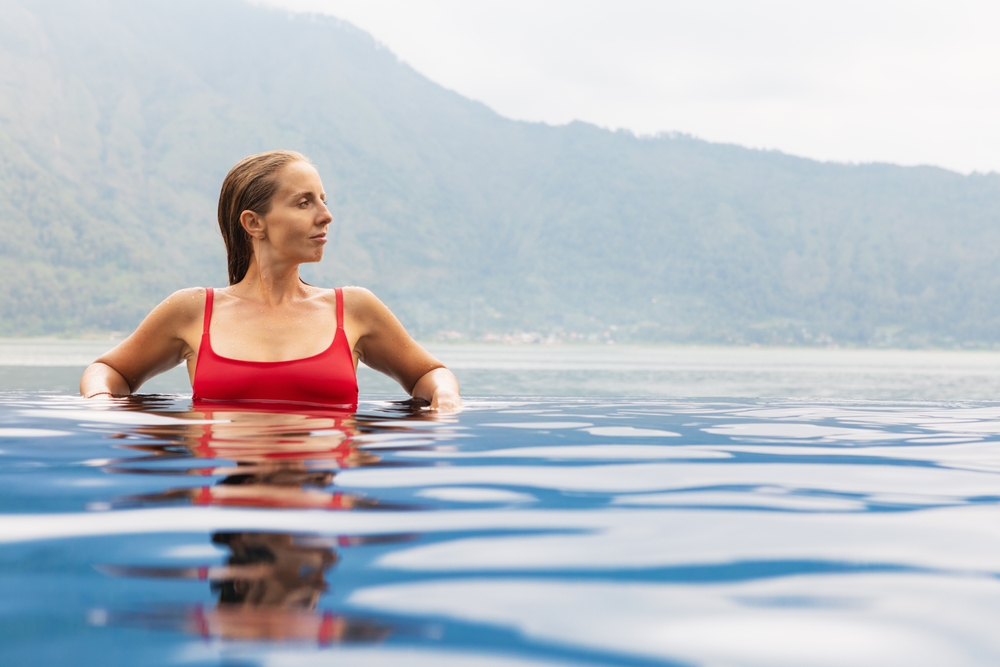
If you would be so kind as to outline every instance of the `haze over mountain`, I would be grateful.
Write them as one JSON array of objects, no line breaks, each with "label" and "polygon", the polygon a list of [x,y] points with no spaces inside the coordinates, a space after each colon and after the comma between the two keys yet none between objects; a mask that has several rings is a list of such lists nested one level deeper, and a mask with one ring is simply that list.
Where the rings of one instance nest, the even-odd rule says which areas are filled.
[{"label": "haze over mountain", "polygon": [[519,331],[591,335],[614,340],[983,344],[1000,343],[1000,174],[964,176],[937,168],[830,164],[673,135],[650,139],[576,123],[559,127],[510,121],[427,80],[348,23],[256,7],[239,1],[0,0],[0,225],[6,241],[0,249],[0,332],[8,335],[131,329],[158,300],[184,285],[225,284],[225,255],[214,217],[218,186],[229,167],[246,154],[273,148],[298,149],[313,159],[325,181],[336,219],[324,262],[305,274],[320,285],[359,284],[371,287],[418,336],[451,329],[470,336]]}]

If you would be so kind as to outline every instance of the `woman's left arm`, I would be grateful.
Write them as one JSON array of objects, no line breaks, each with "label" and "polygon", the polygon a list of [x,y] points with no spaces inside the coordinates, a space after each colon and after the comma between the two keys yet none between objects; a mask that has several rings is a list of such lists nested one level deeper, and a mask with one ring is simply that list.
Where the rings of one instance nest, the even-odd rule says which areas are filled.
[{"label": "woman's left arm", "polygon": [[354,349],[366,365],[395,379],[411,396],[429,401],[431,410],[456,411],[462,408],[459,385],[453,373],[409,336],[400,322],[384,304],[367,289],[352,287],[343,289],[346,318],[359,334]]}]

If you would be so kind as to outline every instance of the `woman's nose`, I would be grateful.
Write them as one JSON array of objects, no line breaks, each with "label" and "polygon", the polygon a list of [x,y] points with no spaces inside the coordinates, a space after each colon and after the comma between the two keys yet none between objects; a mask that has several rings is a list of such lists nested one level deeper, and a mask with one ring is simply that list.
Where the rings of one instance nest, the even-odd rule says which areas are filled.
[{"label": "woman's nose", "polygon": [[320,216],[320,224],[328,224],[333,221],[333,216],[325,202],[321,201]]}]

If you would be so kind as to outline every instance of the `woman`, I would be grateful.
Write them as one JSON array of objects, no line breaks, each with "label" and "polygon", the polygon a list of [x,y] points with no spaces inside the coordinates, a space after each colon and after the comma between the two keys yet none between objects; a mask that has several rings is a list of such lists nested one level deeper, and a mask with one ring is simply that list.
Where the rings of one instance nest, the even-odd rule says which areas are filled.
[{"label": "woman", "polygon": [[295,152],[274,151],[247,157],[231,169],[223,184],[219,201],[218,217],[228,256],[230,286],[220,289],[189,288],[175,293],[157,306],[128,338],[88,367],[81,380],[81,393],[88,398],[99,396],[127,396],[153,376],[186,361],[196,401],[261,400],[345,406],[357,405],[356,367],[359,360],[397,380],[413,397],[427,400],[432,410],[456,410],[462,406],[456,376],[414,341],[386,306],[366,289],[354,287],[333,290],[314,287],[299,279],[299,264],[321,261],[331,219],[319,174],[305,157]]}]

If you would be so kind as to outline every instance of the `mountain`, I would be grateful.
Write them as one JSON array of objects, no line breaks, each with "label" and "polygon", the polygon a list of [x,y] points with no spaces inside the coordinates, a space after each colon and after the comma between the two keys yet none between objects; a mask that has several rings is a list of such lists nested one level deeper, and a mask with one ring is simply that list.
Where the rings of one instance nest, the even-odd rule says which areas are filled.
[{"label": "mountain", "polygon": [[324,262],[304,272],[317,284],[360,284],[370,287],[421,337],[451,330],[476,337],[520,331],[615,340],[983,346],[1000,342],[1000,174],[962,175],[931,167],[831,164],[671,134],[648,139],[579,123],[558,127],[509,120],[424,78],[365,33],[336,19],[266,9],[236,0],[0,0],[0,264],[0,335],[130,330],[157,301],[184,285],[225,284],[224,250],[214,217],[218,189],[228,168],[247,154],[274,148],[299,150],[312,158],[325,182],[336,218]]}]

